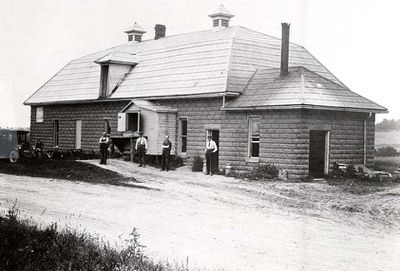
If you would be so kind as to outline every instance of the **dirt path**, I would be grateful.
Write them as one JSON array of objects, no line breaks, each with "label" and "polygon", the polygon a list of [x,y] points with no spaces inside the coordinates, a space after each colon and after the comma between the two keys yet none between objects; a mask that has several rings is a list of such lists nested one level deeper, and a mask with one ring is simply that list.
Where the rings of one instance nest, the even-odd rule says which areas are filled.
[{"label": "dirt path", "polygon": [[6,210],[18,198],[17,205],[25,215],[43,223],[57,222],[61,225],[67,223],[73,227],[80,227],[104,236],[106,240],[119,242],[127,237],[132,228],[136,227],[141,236],[141,242],[146,245],[146,252],[157,259],[181,262],[189,261],[189,267],[207,270],[400,270],[400,189],[396,188],[370,195],[354,196],[322,183],[300,184],[247,182],[221,176],[205,176],[199,173],[193,173],[185,168],[165,173],[150,167],[140,168],[127,162],[112,159],[106,167],[118,171],[127,176],[132,176],[151,189],[147,190],[105,185],[98,185],[0,174],[0,209]]}]

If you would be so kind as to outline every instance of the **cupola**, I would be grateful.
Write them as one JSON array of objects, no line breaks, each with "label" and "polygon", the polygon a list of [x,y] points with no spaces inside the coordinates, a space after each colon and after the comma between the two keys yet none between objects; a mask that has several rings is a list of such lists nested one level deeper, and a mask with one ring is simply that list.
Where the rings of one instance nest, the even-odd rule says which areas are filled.
[{"label": "cupola", "polygon": [[213,27],[228,27],[230,19],[235,16],[230,12],[230,11],[226,9],[224,5],[221,4],[218,9],[213,12],[212,14],[208,15],[208,16],[212,18],[213,23]]},{"label": "cupola", "polygon": [[124,31],[128,36],[128,41],[135,41],[140,42],[142,41],[142,37],[145,32],[146,34],[146,31],[139,25],[135,22],[133,26],[129,29],[131,30]]}]

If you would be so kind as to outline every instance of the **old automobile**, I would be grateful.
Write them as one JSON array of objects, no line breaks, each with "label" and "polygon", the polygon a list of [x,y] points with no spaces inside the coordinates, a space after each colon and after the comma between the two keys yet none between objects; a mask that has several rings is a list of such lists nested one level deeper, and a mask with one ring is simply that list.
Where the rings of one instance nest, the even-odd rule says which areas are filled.
[{"label": "old automobile", "polygon": [[29,143],[28,136],[29,138],[29,131],[25,130],[17,129],[0,129],[0,158],[5,158],[10,160],[10,162],[15,163],[20,159],[33,156],[33,150]]}]

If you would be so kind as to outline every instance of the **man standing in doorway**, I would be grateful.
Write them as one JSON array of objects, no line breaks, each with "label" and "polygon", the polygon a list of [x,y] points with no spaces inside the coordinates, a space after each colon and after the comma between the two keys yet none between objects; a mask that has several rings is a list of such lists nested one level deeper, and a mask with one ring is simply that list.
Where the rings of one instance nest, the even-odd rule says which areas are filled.
[{"label": "man standing in doorway", "polygon": [[145,155],[147,151],[147,142],[146,138],[143,137],[143,132],[139,132],[139,137],[136,142],[135,149],[138,155],[139,167],[145,167]]},{"label": "man standing in doorway", "polygon": [[109,139],[106,133],[107,132],[103,132],[103,134],[101,138],[99,139],[100,147],[101,159],[100,164],[106,164],[107,160],[108,150]]},{"label": "man standing in doorway", "polygon": [[169,136],[167,135],[166,134],[165,139],[162,145],[162,162],[161,160],[162,171],[166,170],[167,172],[169,169],[169,161],[170,153],[172,145],[172,144],[169,139]]},{"label": "man standing in doorway", "polygon": [[205,152],[206,158],[206,175],[211,174],[209,175],[213,175],[213,167],[212,169],[214,162],[214,155],[218,150],[216,143],[212,140],[212,136],[210,135],[209,134]]}]

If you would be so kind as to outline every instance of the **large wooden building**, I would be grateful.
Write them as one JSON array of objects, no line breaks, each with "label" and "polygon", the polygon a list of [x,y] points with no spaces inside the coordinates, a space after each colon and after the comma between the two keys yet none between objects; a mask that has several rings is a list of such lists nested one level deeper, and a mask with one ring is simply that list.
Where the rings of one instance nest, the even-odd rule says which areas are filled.
[{"label": "large wooden building", "polygon": [[369,165],[373,159],[375,114],[388,111],[385,108],[351,91],[302,46],[289,42],[289,25],[282,24],[282,39],[277,38],[239,26],[229,26],[232,14],[222,6],[210,16],[214,27],[208,30],[165,37],[165,25],[155,25],[155,39],[142,41],[143,29],[136,24],[126,32],[129,38],[127,43],[73,60],[69,63],[26,100],[25,104],[31,106],[31,131],[33,139],[39,136],[46,146],[58,146],[62,149],[98,150],[98,140],[103,131],[109,132],[115,142],[122,142],[136,137],[139,131],[143,131],[149,142],[149,154],[156,155],[161,153],[161,143],[167,133],[172,140],[174,154],[184,157],[189,163],[195,155],[203,155],[207,135],[211,134],[219,145],[218,165],[221,170],[229,163],[236,171],[246,171],[260,163],[270,162],[288,172],[289,179],[298,179],[309,175],[320,176],[327,174],[333,163],[337,162]]}]

